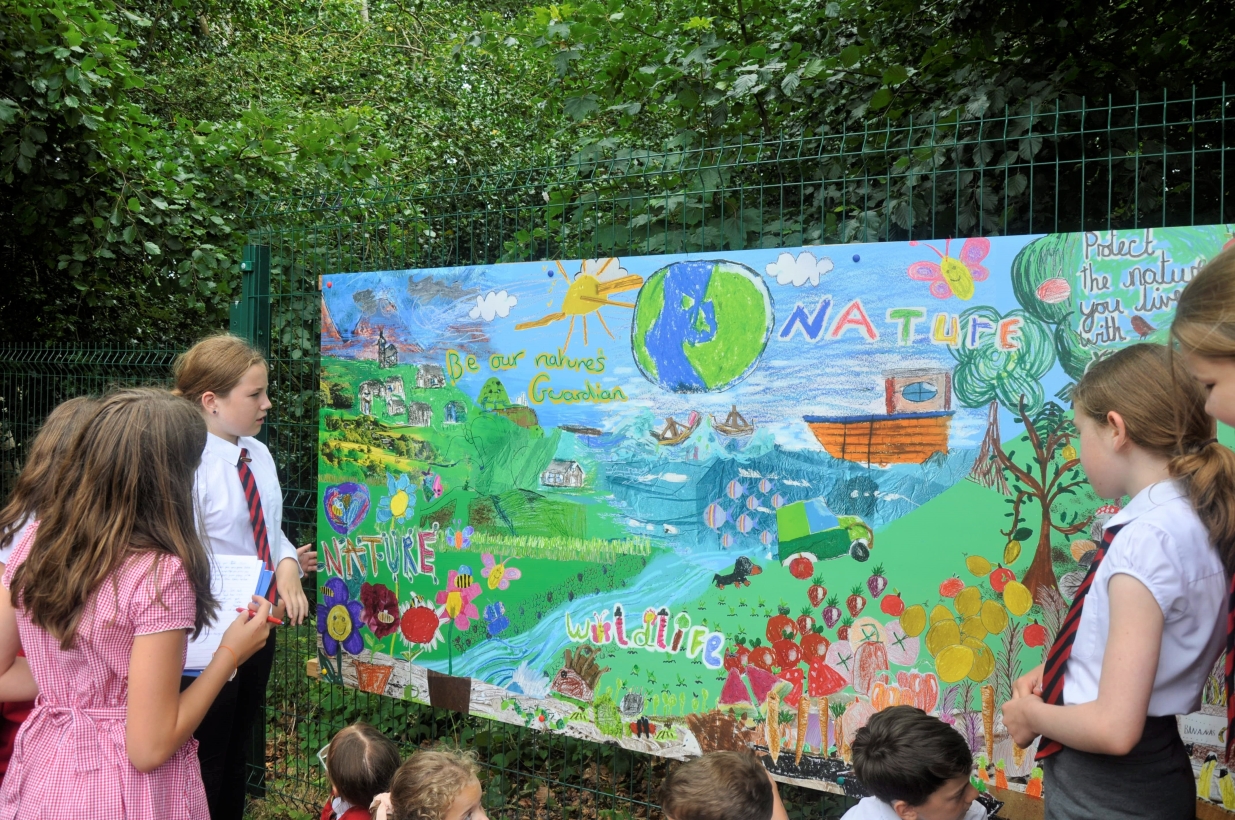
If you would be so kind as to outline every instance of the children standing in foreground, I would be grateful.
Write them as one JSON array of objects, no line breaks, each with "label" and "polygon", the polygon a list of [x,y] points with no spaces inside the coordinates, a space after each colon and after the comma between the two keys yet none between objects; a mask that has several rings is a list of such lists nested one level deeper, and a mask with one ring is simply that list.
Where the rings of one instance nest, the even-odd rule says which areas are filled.
[{"label": "children standing in foreground", "polygon": [[335,735],[328,748],[326,763],[327,775],[331,788],[331,797],[323,809],[320,820],[369,820],[372,801],[378,794],[389,790],[391,780],[401,763],[398,746],[372,727],[362,722],[346,727]]},{"label": "children standing in foreground", "polygon": [[753,754],[729,751],[711,753],[677,766],[666,778],[661,789],[662,809],[667,820],[784,820],[787,816],[780,800],[776,782]]},{"label": "children standing in foreground", "polygon": [[862,800],[844,816],[844,820],[981,820],[987,817],[986,808],[976,800],[978,793],[970,781],[974,761],[966,740],[954,728],[912,706],[895,706],[883,709],[872,717],[866,726],[858,730],[852,743],[853,765],[859,780],[873,795]]},{"label": "children standing in foreground", "polygon": [[399,767],[391,781],[389,792],[378,795],[373,804],[372,820],[489,820],[481,804],[483,795],[478,776],[478,768],[473,757],[454,750],[416,752]]},{"label": "children standing in foreground", "polygon": [[[254,617],[240,615],[225,632],[218,652],[193,685],[179,692],[187,637],[207,623],[216,604],[210,591],[208,560],[193,519],[192,480],[206,432],[199,416],[181,400],[160,389],[124,390],[105,398],[74,439],[51,491],[39,505],[36,536],[17,545],[2,579],[8,591],[0,597],[0,697],[30,693],[25,684],[37,682],[39,701],[18,733],[14,757],[0,792],[0,820],[48,815],[131,820],[198,820],[207,812],[191,734],[228,677],[267,640],[269,605],[263,602]],[[14,676],[19,637],[30,663],[24,681]]]},{"label": "children standing in foreground", "polygon": [[[97,400],[87,397],[77,397],[61,403],[49,414],[29,447],[23,468],[0,515],[0,573],[4,569],[14,548],[34,529],[38,508],[44,506],[70,443],[86,419],[97,411]],[[18,730],[33,706],[32,700],[0,704],[0,780],[7,770]]]},{"label": "children standing in foreground", "polygon": [[[200,341],[178,359],[174,367],[175,390],[201,415],[207,430],[194,485],[202,530],[210,553],[258,556],[276,575],[268,597],[280,600],[274,614],[299,625],[308,612],[308,602],[301,585],[297,550],[282,532],[282,492],[273,458],[264,444],[256,439],[271,404],[267,396],[268,374],[263,355],[238,336],[218,335]],[[245,753],[255,724],[260,718],[275,649],[275,635],[271,633],[267,644],[221,693],[195,735],[199,743],[199,757],[212,820],[241,820],[244,811],[247,764],[264,765],[264,760],[246,761]],[[185,676],[183,686],[189,686],[194,678]]]},{"label": "children standing in foreground", "polygon": [[1235,454],[1217,444],[1201,390],[1166,347],[1138,343],[1092,364],[1072,392],[1076,426],[1080,435],[1080,459],[1093,490],[1102,498],[1132,498],[1106,525],[1105,536],[1045,662],[1015,683],[1013,699],[1003,706],[1004,721],[1014,741],[1024,747],[1042,734],[1038,755],[1046,768],[1046,818],[1193,818],[1195,810],[1195,782],[1174,716],[1198,710],[1204,682],[1223,645],[1222,622],[1226,613],[1227,568],[1235,545]]}]

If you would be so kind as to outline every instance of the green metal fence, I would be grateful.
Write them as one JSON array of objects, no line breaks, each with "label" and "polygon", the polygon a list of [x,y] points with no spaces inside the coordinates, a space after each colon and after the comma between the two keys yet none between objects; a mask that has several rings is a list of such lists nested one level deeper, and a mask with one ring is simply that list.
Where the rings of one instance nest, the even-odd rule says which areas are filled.
[{"label": "green metal fence", "polygon": [[[252,203],[248,212],[252,227],[242,266],[245,296],[233,309],[233,325],[270,354],[273,408],[267,433],[283,479],[288,534],[300,543],[314,539],[318,413],[319,276],[340,272],[485,264],[508,261],[914,239],[1222,223],[1235,217],[1235,194],[1226,170],[1235,159],[1235,100],[1223,90],[1091,105],[1080,101],[1010,111],[1000,118],[903,122],[680,151],[591,150],[564,165],[351,190],[302,192]],[[326,794],[316,753],[341,726],[364,719],[410,745],[446,736],[476,750],[486,773],[487,805],[494,817],[646,817],[656,815],[656,791],[667,762],[620,749],[448,713],[323,683],[306,676],[304,662],[316,654],[313,628],[283,631],[268,700],[266,772],[254,772],[252,782],[274,804],[315,817]],[[170,353],[134,364],[99,353],[0,348],[0,449],[11,472],[35,421],[58,400],[111,380],[158,378],[170,362]],[[807,790],[785,789],[793,818],[837,817],[844,803]]]}]

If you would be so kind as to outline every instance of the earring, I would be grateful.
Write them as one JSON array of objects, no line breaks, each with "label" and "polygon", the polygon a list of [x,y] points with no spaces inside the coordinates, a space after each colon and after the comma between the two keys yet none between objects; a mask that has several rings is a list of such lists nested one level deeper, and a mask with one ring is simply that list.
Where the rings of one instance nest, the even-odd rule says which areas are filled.
[{"label": "earring", "polygon": [[212,410],[212,413],[215,415],[217,415],[217,408],[216,410]]}]

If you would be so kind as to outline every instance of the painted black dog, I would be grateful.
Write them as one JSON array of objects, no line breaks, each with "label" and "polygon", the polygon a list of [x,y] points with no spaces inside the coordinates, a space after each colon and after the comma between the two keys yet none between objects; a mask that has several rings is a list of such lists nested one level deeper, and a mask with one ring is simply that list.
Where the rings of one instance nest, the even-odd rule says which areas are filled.
[{"label": "painted black dog", "polygon": [[738,557],[732,572],[724,575],[718,574],[714,575],[713,581],[719,589],[723,589],[726,585],[731,584],[737,586],[750,586],[749,576],[761,574],[762,569],[756,565],[746,556]]}]

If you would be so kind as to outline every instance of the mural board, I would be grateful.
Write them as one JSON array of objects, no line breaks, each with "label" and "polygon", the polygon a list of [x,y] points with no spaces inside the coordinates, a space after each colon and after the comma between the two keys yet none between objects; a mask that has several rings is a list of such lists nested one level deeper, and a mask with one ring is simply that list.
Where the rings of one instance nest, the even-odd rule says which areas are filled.
[{"label": "mural board", "polygon": [[912,703],[955,725],[1000,780],[1035,793],[1042,785],[1032,752],[1012,745],[997,713],[1017,675],[1040,662],[1087,567],[1098,529],[1112,509],[1091,493],[1080,470],[1066,397],[1088,361],[1136,340],[1164,341],[1179,290],[1232,236],[1229,226],[756,250],[323,276],[319,644],[322,674],[363,689],[676,758],[726,748],[755,748],[780,779],[862,793],[848,768],[849,740],[872,713],[891,704]]}]

